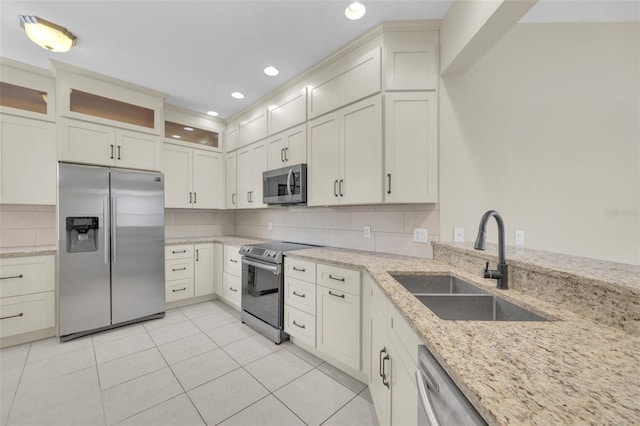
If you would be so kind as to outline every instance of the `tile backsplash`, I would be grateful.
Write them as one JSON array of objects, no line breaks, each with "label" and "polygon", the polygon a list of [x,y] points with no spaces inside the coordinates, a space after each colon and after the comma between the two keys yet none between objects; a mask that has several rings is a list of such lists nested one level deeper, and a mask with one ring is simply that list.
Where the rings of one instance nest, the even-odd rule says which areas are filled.
[{"label": "tile backsplash", "polygon": [[[330,207],[271,207],[266,209],[229,211],[209,210],[165,209],[165,237],[170,238],[232,235],[290,241],[353,249],[431,258],[433,254],[430,241],[439,241],[439,206],[435,204],[393,205]],[[57,244],[55,206],[11,205],[0,205],[0,248],[49,246]],[[428,228],[428,240],[426,244],[412,241],[414,228]],[[364,226],[370,226],[371,234],[369,238],[364,236]]]}]

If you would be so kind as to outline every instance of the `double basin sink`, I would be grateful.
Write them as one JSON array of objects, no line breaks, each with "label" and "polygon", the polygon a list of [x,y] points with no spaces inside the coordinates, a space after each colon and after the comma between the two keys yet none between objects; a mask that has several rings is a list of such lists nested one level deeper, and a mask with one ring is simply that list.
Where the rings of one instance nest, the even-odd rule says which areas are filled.
[{"label": "double basin sink", "polygon": [[537,314],[495,295],[487,292],[465,281],[453,276],[445,275],[412,275],[392,274],[391,276],[409,291],[428,308],[441,319],[448,320],[473,321],[547,321],[547,319]]}]

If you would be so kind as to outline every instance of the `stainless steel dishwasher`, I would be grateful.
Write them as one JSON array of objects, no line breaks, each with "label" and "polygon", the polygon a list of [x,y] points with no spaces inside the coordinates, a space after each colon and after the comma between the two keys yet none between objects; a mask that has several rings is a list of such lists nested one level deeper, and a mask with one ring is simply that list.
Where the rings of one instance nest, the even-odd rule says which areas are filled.
[{"label": "stainless steel dishwasher", "polygon": [[486,423],[473,407],[433,356],[423,344],[419,348],[418,370],[416,372],[416,379],[418,390],[418,426],[481,425],[486,425]]}]

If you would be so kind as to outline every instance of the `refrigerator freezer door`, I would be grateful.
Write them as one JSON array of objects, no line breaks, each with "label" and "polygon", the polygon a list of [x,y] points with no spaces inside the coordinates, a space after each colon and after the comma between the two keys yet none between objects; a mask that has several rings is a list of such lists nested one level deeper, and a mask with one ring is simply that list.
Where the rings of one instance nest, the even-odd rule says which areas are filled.
[{"label": "refrigerator freezer door", "polygon": [[109,224],[109,169],[105,168],[64,164],[59,164],[58,174],[59,186],[58,216],[59,248],[58,254],[59,264],[59,331],[61,336],[87,330],[111,325],[110,286]]},{"label": "refrigerator freezer door", "polygon": [[112,239],[112,322],[115,324],[163,312],[165,308],[164,248],[164,179],[161,174],[120,169],[111,169]]}]

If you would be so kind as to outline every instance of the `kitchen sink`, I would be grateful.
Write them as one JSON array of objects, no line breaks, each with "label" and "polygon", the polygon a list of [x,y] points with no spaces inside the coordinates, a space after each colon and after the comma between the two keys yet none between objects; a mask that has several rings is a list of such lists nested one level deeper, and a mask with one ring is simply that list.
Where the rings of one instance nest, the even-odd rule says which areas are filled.
[{"label": "kitchen sink", "polygon": [[445,275],[394,275],[394,278],[435,314],[440,318],[446,320],[475,321],[547,321],[547,319],[537,314],[495,295],[489,293],[467,282],[456,277]]}]

